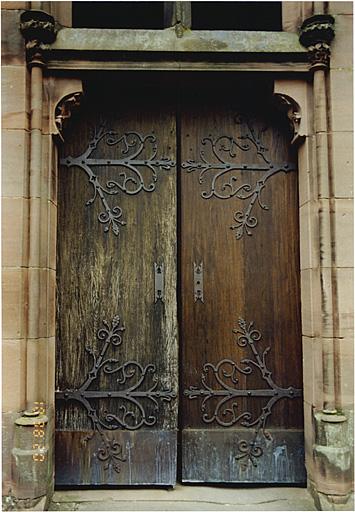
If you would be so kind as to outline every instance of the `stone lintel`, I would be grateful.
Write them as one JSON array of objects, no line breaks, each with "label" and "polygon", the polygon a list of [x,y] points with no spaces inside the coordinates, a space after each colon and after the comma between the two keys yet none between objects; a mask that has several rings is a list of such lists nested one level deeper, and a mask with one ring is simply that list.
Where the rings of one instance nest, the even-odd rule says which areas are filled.
[{"label": "stone lintel", "polygon": [[64,28],[59,31],[55,42],[50,47],[56,52],[90,51],[96,54],[100,52],[172,52],[185,53],[189,52],[220,53],[235,53],[288,54],[295,54],[298,58],[303,56],[307,57],[307,50],[300,44],[297,34],[282,32],[241,31],[185,31],[183,37],[176,37],[175,29],[173,27],[162,30],[90,29]]}]

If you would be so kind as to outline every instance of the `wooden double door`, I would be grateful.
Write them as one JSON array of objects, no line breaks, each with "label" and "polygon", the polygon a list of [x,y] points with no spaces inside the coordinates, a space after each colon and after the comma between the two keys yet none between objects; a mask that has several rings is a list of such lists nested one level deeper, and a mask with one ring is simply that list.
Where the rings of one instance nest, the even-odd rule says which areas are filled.
[{"label": "wooden double door", "polygon": [[177,482],[236,483],[304,483],[302,371],[300,316],[298,211],[296,160],[290,149],[290,131],[286,116],[272,98],[268,86],[231,82],[229,87],[203,77],[186,87],[174,81],[137,85],[139,74],[134,83],[105,88],[99,80],[88,86],[81,110],[73,116],[60,151],[58,194],[56,396],[56,482],[60,485],[173,485]]}]

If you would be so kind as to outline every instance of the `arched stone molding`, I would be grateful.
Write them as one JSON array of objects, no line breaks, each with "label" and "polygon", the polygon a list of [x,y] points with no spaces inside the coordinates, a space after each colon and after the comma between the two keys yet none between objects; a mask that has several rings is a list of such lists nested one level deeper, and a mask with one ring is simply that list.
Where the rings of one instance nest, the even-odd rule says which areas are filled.
[{"label": "arched stone molding", "polygon": [[306,136],[309,135],[309,115],[307,105],[307,83],[302,80],[297,80],[275,79],[274,84],[274,96],[280,105],[280,106],[285,108],[293,133],[291,144],[298,144],[303,141]]},{"label": "arched stone molding", "polygon": [[72,112],[80,106],[83,93],[83,84],[81,79],[68,77],[52,77],[48,79],[47,86],[47,90],[49,98],[49,133],[63,142],[63,130],[70,118],[71,118]]}]

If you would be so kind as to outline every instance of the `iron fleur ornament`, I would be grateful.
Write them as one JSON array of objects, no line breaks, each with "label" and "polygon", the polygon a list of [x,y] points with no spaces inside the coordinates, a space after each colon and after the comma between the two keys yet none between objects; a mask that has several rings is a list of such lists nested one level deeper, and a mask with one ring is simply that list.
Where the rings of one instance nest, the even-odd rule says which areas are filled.
[{"label": "iron fleur ornament", "polygon": [[[121,364],[118,359],[106,356],[108,349],[119,347],[122,343],[122,337],[125,327],[120,325],[120,316],[115,316],[110,324],[103,319],[103,327],[97,331],[97,339],[103,344],[98,355],[90,346],[85,348],[92,358],[92,366],[85,381],[79,388],[56,392],[56,399],[66,401],[73,400],[80,403],[86,410],[92,425],[92,433],[82,440],[86,444],[96,433],[101,439],[101,446],[98,451],[98,459],[104,463],[104,469],[113,468],[118,474],[120,470],[120,462],[125,462],[126,458],[122,445],[109,436],[107,432],[119,429],[136,430],[143,426],[152,427],[157,421],[157,413],[159,409],[159,401],[170,401],[176,398],[176,393],[171,390],[158,390],[158,379],[156,373],[156,367],[153,363],[143,366],[138,362],[130,360]],[[118,389],[103,391],[89,390],[90,386],[98,379],[101,371],[107,375],[115,374]],[[97,409],[92,405],[91,400],[104,398],[119,401],[120,405],[116,413],[104,411],[103,418]],[[154,412],[148,413],[146,407],[148,403],[152,404]]]},{"label": "iron fleur ornament", "polygon": [[[120,233],[120,227],[127,223],[122,219],[122,210],[118,205],[111,207],[107,200],[108,196],[124,193],[131,196],[135,195],[142,191],[151,192],[155,190],[158,177],[157,170],[169,170],[175,166],[175,162],[167,157],[157,158],[158,148],[158,142],[155,134],[142,135],[136,132],[128,132],[120,135],[111,130],[107,131],[103,126],[96,131],[85,152],[76,157],[68,156],[60,159],[60,164],[69,168],[78,167],[86,174],[93,189],[93,197],[86,202],[86,206],[92,205],[96,199],[100,200],[104,210],[98,216],[98,221],[105,225],[104,232],[111,230],[117,237]],[[101,165],[118,168],[117,179],[108,180],[104,186],[92,169]],[[114,147],[118,158],[91,158],[91,155],[101,142]],[[150,156],[146,158],[141,158],[144,150],[150,151]],[[146,179],[146,174],[143,170],[149,172],[149,179]]]},{"label": "iron fleur ornament", "polygon": [[[240,347],[249,349],[253,357],[242,359],[239,364],[229,359],[223,359],[216,364],[206,363],[203,368],[200,388],[191,385],[183,394],[190,399],[202,399],[200,408],[203,422],[208,424],[214,422],[223,427],[229,427],[237,424],[249,428],[254,428],[254,434],[251,442],[242,439],[238,443],[238,453],[235,458],[241,462],[244,468],[250,463],[256,468],[257,464],[256,459],[263,455],[263,448],[259,443],[261,438],[271,439],[270,433],[265,430],[267,421],[275,404],[280,400],[285,398],[292,399],[302,396],[302,390],[293,387],[283,388],[277,385],[272,378],[272,374],[266,363],[266,357],[271,349],[269,345],[261,354],[258,345],[262,339],[261,332],[254,328],[253,322],[248,323],[240,317],[237,329],[233,329],[233,333],[237,335],[236,343]],[[268,398],[259,415],[255,418],[250,411],[240,411],[240,407],[236,400],[241,397],[259,397]],[[239,375],[251,375],[254,369],[258,370],[262,378],[267,384],[269,388],[257,389],[238,389]],[[216,405],[208,408],[208,403]],[[215,382],[215,386],[211,385],[210,382]]]},{"label": "iron fleur ornament", "polygon": [[[287,162],[272,162],[267,154],[268,150],[262,142],[262,133],[266,128],[257,132],[253,127],[250,119],[246,115],[238,114],[235,118],[236,124],[241,125],[242,131],[241,135],[237,137],[223,135],[216,138],[206,137],[201,140],[200,161],[188,160],[182,163],[182,168],[189,172],[199,172],[199,183],[207,186],[201,193],[201,198],[208,199],[214,197],[225,200],[233,197],[248,202],[247,207],[243,210],[238,210],[234,215],[235,224],[229,227],[235,231],[236,239],[241,239],[244,234],[252,235],[252,230],[259,222],[253,213],[256,202],[262,210],[269,210],[268,206],[262,202],[261,195],[269,179],[276,174],[282,172],[286,173],[296,169],[294,165]],[[241,183],[235,172],[256,171],[263,173],[254,186],[247,183]],[[254,164],[241,163],[240,154],[253,150],[256,152],[259,162]],[[206,155],[205,147],[213,157],[213,161],[208,161]]]}]

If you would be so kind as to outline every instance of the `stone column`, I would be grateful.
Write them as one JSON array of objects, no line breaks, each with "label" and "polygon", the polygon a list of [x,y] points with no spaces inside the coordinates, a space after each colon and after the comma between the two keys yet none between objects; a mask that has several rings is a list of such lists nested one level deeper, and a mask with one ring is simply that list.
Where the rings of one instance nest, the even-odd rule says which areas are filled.
[{"label": "stone column", "polygon": [[[324,508],[321,497],[345,496],[350,490],[351,475],[350,448],[346,442],[347,418],[342,414],[339,384],[339,360],[337,350],[337,319],[339,315],[338,307],[337,288],[334,247],[335,242],[333,192],[330,159],[328,116],[328,99],[329,93],[327,85],[330,56],[330,44],[334,37],[334,19],[332,15],[320,13],[306,19],[301,26],[300,41],[309,51],[310,69],[313,76],[313,128],[315,143],[315,175],[317,195],[316,201],[319,239],[318,256],[318,269],[320,297],[318,331],[316,343],[321,346],[322,360],[312,364],[321,366],[322,392],[322,409],[317,409],[314,405],[312,442],[308,449],[313,452],[308,454],[307,468],[310,487],[320,508]],[[318,12],[323,11],[324,3],[317,3]]]},{"label": "stone column", "polygon": [[[48,406],[48,392],[53,375],[49,375],[48,369],[50,365],[49,356],[54,347],[54,333],[50,332],[48,319],[52,315],[54,324],[54,292],[55,274],[46,260],[48,250],[45,238],[47,223],[45,216],[48,206],[44,175],[43,141],[43,71],[46,65],[45,56],[50,44],[55,40],[56,34],[54,19],[44,11],[23,11],[20,17],[20,30],[26,41],[26,60],[29,77],[29,115],[27,128],[29,140],[27,151],[28,172],[26,178],[26,191],[27,209],[23,221],[24,230],[23,243],[26,247],[26,256],[21,263],[26,277],[26,285],[24,289],[24,355],[25,397],[22,416],[15,420],[14,433],[9,448],[11,455],[11,499],[5,500],[6,507],[29,508],[43,506],[53,484],[53,462],[52,458],[53,408]],[[4,363],[10,366],[10,360]],[[14,96],[13,101],[20,100]],[[52,293],[53,299],[48,300]]]}]

